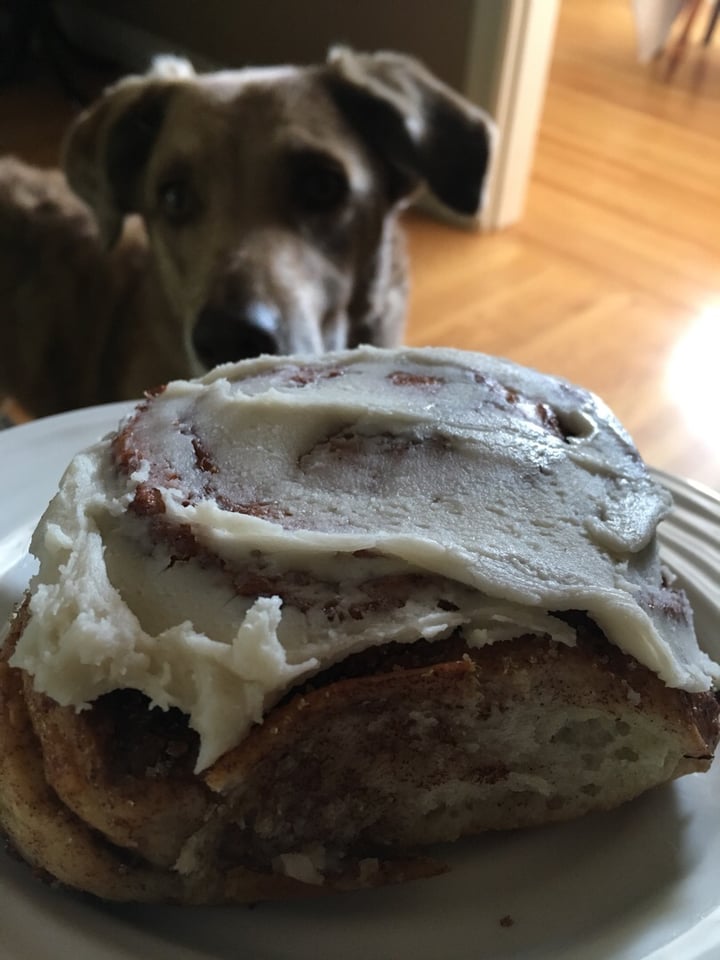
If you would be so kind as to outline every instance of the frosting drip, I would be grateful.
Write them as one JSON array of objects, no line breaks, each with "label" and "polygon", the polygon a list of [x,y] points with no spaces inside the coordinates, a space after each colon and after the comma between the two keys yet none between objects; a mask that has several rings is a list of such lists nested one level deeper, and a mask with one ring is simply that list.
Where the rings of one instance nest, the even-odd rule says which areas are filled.
[{"label": "frosting drip", "polygon": [[496,358],[448,349],[361,350],[313,358],[264,358],[218,368],[202,380],[175,382],[142,403],[118,432],[74,458],[32,541],[41,566],[32,586],[31,619],[12,661],[34,675],[36,686],[57,700],[80,708],[118,686],[140,689],[159,705],[183,708],[201,737],[200,770],[234,745],[293,684],[362,649],[386,643],[443,638],[458,630],[470,646],[531,634],[573,644],[574,630],[555,614],[575,609],[587,612],[615,644],[674,687],[705,691],[720,679],[720,669],[697,646],[689,607],[663,576],[655,545],[655,528],[671,506],[669,494],[652,480],[627,434],[600,400],[575,386]]}]

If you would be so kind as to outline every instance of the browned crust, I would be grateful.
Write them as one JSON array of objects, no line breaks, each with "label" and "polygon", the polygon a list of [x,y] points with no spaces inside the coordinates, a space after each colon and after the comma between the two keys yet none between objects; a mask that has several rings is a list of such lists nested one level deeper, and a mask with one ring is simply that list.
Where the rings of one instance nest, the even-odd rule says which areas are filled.
[{"label": "browned crust", "polygon": [[693,694],[666,686],[656,675],[609,643],[589,619],[576,612],[566,616],[578,626],[578,643],[572,647],[533,635],[469,650],[459,638],[437,643],[419,641],[410,645],[392,644],[356,655],[310,681],[305,688],[295,691],[240,743],[222,757],[203,776],[214,791],[230,790],[281,744],[281,750],[304,733],[313,716],[324,724],[336,709],[347,711],[371,702],[422,700],[424,696],[458,701],[481,686],[486,702],[509,704],[527,697],[533,689],[542,690],[545,698],[559,697],[569,706],[593,706],[603,710],[653,715],[658,723],[673,731],[684,743],[684,755],[693,770],[707,770],[720,737],[720,709],[714,693]]},{"label": "browned crust", "polygon": [[0,656],[0,823],[12,847],[22,858],[48,878],[111,898],[113,890],[126,888],[129,900],[179,899],[181,886],[176,877],[166,876],[132,862],[123,851],[114,849],[66,808],[46,781],[39,747],[26,706],[21,673],[7,665],[25,615],[22,611],[16,619]]},{"label": "browned crust", "polygon": [[[288,696],[240,745],[226,754],[200,778],[192,774],[197,738],[176,715],[143,710],[135,694],[104,697],[90,710],[78,713],[34,692],[28,680],[6,663],[28,617],[26,604],[15,619],[0,662],[0,823],[23,858],[62,882],[110,899],[216,902],[287,898],[431,875],[440,866],[424,859],[387,860],[381,853],[374,876],[360,879],[354,868],[339,873],[324,886],[308,885],[271,872],[257,862],[217,862],[199,876],[182,877],[169,869],[184,841],[201,825],[233,813],[251,822],[263,804],[288,795],[287,812],[292,818],[294,797],[305,803],[332,760],[320,755],[329,732],[351,720],[362,750],[384,750],[386,741],[407,742],[406,714],[432,704],[439,715],[451,716],[466,703],[486,703],[488,711],[499,704],[511,714],[514,706],[533,698],[559,699],[570,708],[592,708],[621,716],[648,715],[676,746],[675,764],[662,779],[708,769],[720,732],[718,704],[712,694],[690,694],[671,688],[608,643],[591,623],[579,614],[580,640],[574,648],[531,636],[470,651],[458,640],[387,647],[352,657]],[[501,763],[477,771],[488,783],[505,775]],[[222,840],[230,850],[238,832],[219,823]],[[377,718],[390,718],[376,743],[369,732]],[[436,735],[441,739],[456,736],[444,720]],[[280,773],[293,757],[300,758],[286,781]],[[563,810],[545,811],[544,819],[564,819]],[[399,752],[397,762],[411,762]]]},{"label": "browned crust", "polygon": [[[4,644],[0,649],[0,830],[4,833],[8,849],[26,861],[45,880],[74,888],[106,900],[197,904],[210,903],[238,903],[323,896],[339,890],[401,882],[438,874],[445,867],[428,858],[390,859],[379,865],[376,874],[363,880],[353,869],[338,877],[332,886],[316,886],[274,873],[235,866],[206,871],[200,876],[186,876],[149,864],[130,849],[112,843],[99,830],[87,825],[61,798],[51,784],[66,785],[79,802],[78,786],[87,770],[93,773],[84,785],[88,795],[83,810],[97,801],[101,816],[117,827],[114,811],[123,800],[140,805],[143,792],[154,788],[145,776],[134,776],[128,767],[120,773],[113,746],[121,747],[120,741],[105,743],[102,757],[97,752],[100,736],[87,737],[93,711],[80,713],[61,707],[39,694],[26,695],[27,677],[7,664],[29,616],[27,597],[13,620]],[[65,733],[70,739],[45,766],[44,744],[49,742],[48,734],[59,732],[50,719],[52,715],[65,721]],[[41,739],[32,724],[29,702],[42,703]],[[174,796],[166,798],[175,806],[184,802],[178,780],[173,783]],[[79,766],[76,758],[89,749],[95,756]],[[73,750],[75,732],[86,738]],[[194,778],[194,790],[207,793],[201,782]],[[195,736],[185,728],[191,744]],[[133,817],[124,825],[131,828]]]}]

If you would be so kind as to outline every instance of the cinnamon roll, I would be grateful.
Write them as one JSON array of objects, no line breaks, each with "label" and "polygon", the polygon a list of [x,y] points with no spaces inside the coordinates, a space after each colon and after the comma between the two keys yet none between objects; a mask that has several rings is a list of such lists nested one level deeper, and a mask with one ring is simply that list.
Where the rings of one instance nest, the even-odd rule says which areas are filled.
[{"label": "cinnamon roll", "polygon": [[598,398],[576,386],[496,358],[453,350],[364,348],[315,358],[267,357],[218,368],[200,380],[174,382],[146,397],[115,432],[73,459],[32,540],[40,568],[7,634],[0,666],[0,822],[11,843],[29,863],[62,883],[111,899],[216,903],[311,895],[428,876],[442,868],[428,847],[473,833],[548,823],[614,807],[684,773],[708,769],[720,731],[716,693],[720,669],[698,646],[687,599],[658,558],[655,529],[671,507],[669,494],[651,478],[629,436]]}]

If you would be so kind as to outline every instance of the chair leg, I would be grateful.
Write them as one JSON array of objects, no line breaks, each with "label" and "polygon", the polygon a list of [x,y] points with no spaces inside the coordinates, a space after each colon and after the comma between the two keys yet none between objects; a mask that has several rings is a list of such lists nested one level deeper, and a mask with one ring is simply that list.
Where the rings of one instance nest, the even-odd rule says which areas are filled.
[{"label": "chair leg", "polygon": [[715,0],[703,41],[706,46],[710,44],[717,22],[720,17],[720,0]]},{"label": "chair leg", "polygon": [[703,0],[685,0],[684,9],[687,11],[684,25],[678,37],[675,41],[668,53],[667,67],[665,73],[665,79],[670,80],[678,67],[685,52],[687,45],[694,23],[703,3]]}]

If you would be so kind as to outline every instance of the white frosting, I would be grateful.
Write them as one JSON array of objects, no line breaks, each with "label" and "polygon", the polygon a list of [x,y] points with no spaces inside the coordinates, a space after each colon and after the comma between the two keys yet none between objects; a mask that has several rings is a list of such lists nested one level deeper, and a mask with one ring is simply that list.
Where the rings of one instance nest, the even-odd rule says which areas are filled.
[{"label": "white frosting", "polygon": [[[654,538],[656,525],[670,508],[670,496],[649,477],[628,436],[598,399],[570,385],[499,359],[451,350],[363,350],[312,358],[265,358],[220,368],[199,381],[176,382],[146,403],[127,428],[137,456],[129,475],[116,467],[109,437],[74,458],[32,541],[41,566],[32,586],[31,617],[11,662],[33,674],[35,686],[63,704],[84,707],[99,695],[119,687],[139,688],[161,707],[179,706],[200,735],[199,771],[235,744],[292,685],[353,653],[393,641],[437,640],[459,629],[470,647],[532,633],[574,643],[574,630],[552,612],[585,610],[615,644],[672,685],[691,691],[707,690],[720,679],[720,668],[697,647],[689,612],[676,595],[662,586]],[[153,521],[191,533],[195,556],[181,558],[152,528]],[[158,491],[155,518],[127,511],[140,488]]]}]

